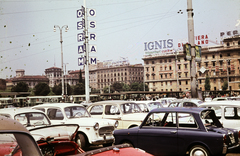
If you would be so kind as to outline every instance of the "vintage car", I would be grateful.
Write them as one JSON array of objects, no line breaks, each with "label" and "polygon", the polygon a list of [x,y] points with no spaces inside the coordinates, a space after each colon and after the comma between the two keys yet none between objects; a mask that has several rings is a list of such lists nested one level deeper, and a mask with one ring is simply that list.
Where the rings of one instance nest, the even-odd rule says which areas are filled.
[{"label": "vintage car", "polygon": [[99,145],[108,146],[113,144],[114,138],[112,132],[113,134],[114,129],[118,126],[118,122],[114,120],[102,119],[96,119],[92,118],[84,106],[80,104],[66,103],[52,103],[46,104],[48,103],[44,104],[43,104],[32,107],[34,109],[40,110],[44,112],[49,118],[52,124],[78,124],[80,127],[78,131],[78,133],[75,140],[78,145],[83,149],[87,149],[90,145]]},{"label": "vintage car", "polygon": [[138,148],[134,148],[129,144],[120,144],[122,145],[117,145],[106,147],[101,148],[93,150],[78,154],[74,155],[75,156],[115,156],[113,155],[120,156],[130,156],[128,155],[137,156],[153,156],[153,155],[146,152],[145,151]]},{"label": "vintage car", "polygon": [[185,98],[183,99],[177,99],[171,102],[168,106],[169,107],[197,107],[202,103],[204,102],[199,99],[192,98],[188,99],[189,98]]},{"label": "vintage car", "polygon": [[79,128],[79,125],[75,124],[67,124],[51,125],[51,123],[47,116],[41,111],[37,110],[34,110],[30,108],[7,108],[3,109],[0,109],[0,116],[4,116],[4,117],[13,119],[29,130],[32,136],[38,144],[41,149],[42,153],[45,155],[53,155],[72,154],[76,154],[84,151],[74,142],[75,138],[76,135]]},{"label": "vintage car", "polygon": [[219,120],[223,125],[224,127],[233,128],[240,130],[240,101],[230,101],[227,100],[223,101],[214,101],[202,103],[199,107],[207,108],[211,108],[211,109],[215,110],[216,115]]},{"label": "vintage car", "polygon": [[20,123],[12,119],[2,116],[0,116],[0,155],[3,156],[17,156],[26,155],[31,156],[29,155],[36,156],[42,156],[42,154],[39,147],[34,139],[26,128]]},{"label": "vintage car", "polygon": [[141,109],[143,113],[144,112],[148,112],[152,110],[152,109],[159,108],[163,108],[164,106],[158,101],[134,101],[134,103],[137,103]]},{"label": "vintage car", "polygon": [[[140,126],[129,129],[115,130],[114,133],[115,140],[115,144],[130,143],[134,147],[142,149],[151,154],[156,155],[186,155],[192,156],[199,155],[204,156],[215,155],[220,156],[218,155],[226,154],[229,149],[237,148],[239,145],[239,131],[235,129],[227,128],[223,128],[216,116],[214,110],[210,109],[202,108],[183,108],[185,107],[178,108],[165,108],[155,109],[150,111]],[[162,118],[154,118],[156,113],[158,116],[162,116]]]},{"label": "vintage car", "polygon": [[137,104],[132,101],[111,100],[107,101],[104,101],[96,102],[92,104],[87,108],[92,117],[96,118],[113,119],[118,121],[119,122],[118,129],[126,129],[134,127],[140,125],[147,114],[147,113],[142,112],[138,104]]},{"label": "vintage car", "polygon": [[159,101],[164,107],[168,107],[169,104],[173,101],[177,99],[178,98],[172,97],[163,97],[165,98],[161,98],[156,101]]}]

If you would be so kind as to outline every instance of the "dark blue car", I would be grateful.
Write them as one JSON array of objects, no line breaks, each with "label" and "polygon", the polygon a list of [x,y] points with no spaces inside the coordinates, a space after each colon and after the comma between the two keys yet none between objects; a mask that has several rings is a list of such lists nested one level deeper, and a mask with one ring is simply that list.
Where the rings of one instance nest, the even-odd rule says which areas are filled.
[{"label": "dark blue car", "polygon": [[223,155],[227,153],[228,149],[235,148],[239,146],[239,131],[234,129],[227,128],[223,128],[216,116],[214,110],[210,109],[202,108],[162,108],[158,109],[155,109],[148,113],[148,114],[140,126],[135,128],[127,129],[115,130],[114,133],[115,140],[115,144],[128,143],[134,147],[142,149],[151,154],[156,155],[186,155],[192,156],[199,155],[203,156],[216,155]]}]

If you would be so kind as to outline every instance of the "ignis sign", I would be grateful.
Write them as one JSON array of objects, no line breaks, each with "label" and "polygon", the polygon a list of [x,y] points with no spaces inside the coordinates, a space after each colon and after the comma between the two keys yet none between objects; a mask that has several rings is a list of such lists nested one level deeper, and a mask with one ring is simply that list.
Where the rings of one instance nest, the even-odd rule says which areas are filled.
[{"label": "ignis sign", "polygon": [[160,51],[164,49],[171,48],[173,48],[173,39],[169,39],[167,40],[162,40],[150,42],[145,42],[144,45],[144,51],[154,51],[152,50]]}]

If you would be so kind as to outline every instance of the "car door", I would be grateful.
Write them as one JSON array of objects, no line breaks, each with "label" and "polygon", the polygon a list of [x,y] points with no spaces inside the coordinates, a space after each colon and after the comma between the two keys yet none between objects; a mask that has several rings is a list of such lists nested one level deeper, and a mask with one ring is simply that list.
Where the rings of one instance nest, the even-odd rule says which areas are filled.
[{"label": "car door", "polygon": [[[139,129],[138,133],[137,144],[136,148],[137,147],[146,151],[154,155],[177,155],[178,149],[178,143],[177,139],[178,133],[177,135],[176,113],[152,113]],[[155,118],[158,117],[158,119]]]},{"label": "car door", "polygon": [[105,105],[103,116],[103,118],[105,118],[114,120],[118,120],[119,123],[118,128],[118,129],[122,129],[123,128],[123,124],[121,116],[120,107],[119,109],[118,105],[114,105],[109,104]]},{"label": "car door", "polygon": [[240,129],[240,108],[236,107],[231,107],[225,106],[227,107],[222,107],[223,110],[222,115],[222,119],[221,121],[224,127],[231,128],[236,128]]}]

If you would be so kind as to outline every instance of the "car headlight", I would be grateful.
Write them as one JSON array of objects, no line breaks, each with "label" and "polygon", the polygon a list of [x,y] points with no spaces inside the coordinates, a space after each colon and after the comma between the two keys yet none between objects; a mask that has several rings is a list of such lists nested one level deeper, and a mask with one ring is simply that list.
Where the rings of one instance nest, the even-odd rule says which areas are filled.
[{"label": "car headlight", "polygon": [[119,124],[119,122],[117,120],[114,125],[115,128],[117,128]]},{"label": "car headlight", "polygon": [[94,126],[93,126],[95,130],[98,130],[99,128],[99,124],[97,123],[96,122]]}]

